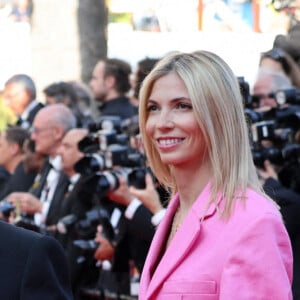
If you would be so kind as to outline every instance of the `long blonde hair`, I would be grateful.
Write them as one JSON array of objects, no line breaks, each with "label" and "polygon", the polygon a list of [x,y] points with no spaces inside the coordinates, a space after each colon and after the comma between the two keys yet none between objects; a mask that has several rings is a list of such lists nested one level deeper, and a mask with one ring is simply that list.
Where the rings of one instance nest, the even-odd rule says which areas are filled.
[{"label": "long blonde hair", "polygon": [[158,179],[164,186],[170,187],[175,193],[177,189],[175,179],[169,166],[163,163],[150,138],[146,134],[145,127],[148,117],[147,102],[155,81],[171,72],[175,72],[183,81],[187,89],[193,106],[193,110],[207,147],[207,152],[213,169],[212,192],[209,202],[214,201],[219,192],[227,200],[223,212],[225,216],[229,216],[235,199],[242,197],[248,186],[258,191],[262,192],[252,157],[248,133],[248,129],[244,113],[242,98],[237,78],[227,64],[216,54],[206,51],[198,51],[191,53],[173,53],[163,58],[149,74],[144,81],[140,91],[139,118],[141,134],[149,164]]}]

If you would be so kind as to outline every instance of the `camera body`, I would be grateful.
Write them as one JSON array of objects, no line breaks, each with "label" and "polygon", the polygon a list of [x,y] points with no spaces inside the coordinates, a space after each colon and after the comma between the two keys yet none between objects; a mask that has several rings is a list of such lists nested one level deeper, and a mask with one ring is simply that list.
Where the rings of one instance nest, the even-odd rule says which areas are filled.
[{"label": "camera body", "polygon": [[87,183],[88,188],[93,190],[100,198],[105,196],[107,192],[115,190],[119,187],[119,178],[122,177],[129,185],[133,185],[138,188],[145,188],[145,176],[147,169],[144,155],[138,150],[130,146],[130,136],[128,132],[132,133],[137,131],[132,128],[136,127],[137,119],[121,121],[120,117],[114,116],[103,117],[96,123],[90,124],[89,129],[89,134],[82,140],[78,144],[79,149],[84,153],[84,157],[77,162],[74,167],[77,172],[84,176],[89,176]]},{"label": "camera body", "polygon": [[[300,192],[300,145],[296,138],[300,128],[300,90],[295,88],[284,90],[279,90],[272,93],[272,97],[276,100],[277,106],[264,111],[258,107],[258,101],[257,96],[251,95],[243,95],[245,106],[244,112],[249,126],[249,133],[254,163],[256,167],[263,168],[266,159],[280,168],[278,175],[280,181],[288,188],[293,187],[293,190],[297,185],[296,191]],[[243,88],[242,93],[246,90]]]},{"label": "camera body", "polygon": [[84,154],[83,158],[78,161],[73,168],[80,174],[84,183],[80,186],[86,194],[93,195],[93,200],[85,199],[81,201],[93,201],[93,208],[86,212],[84,216],[68,215],[61,219],[58,224],[58,229],[61,234],[71,234],[73,238],[73,246],[77,248],[78,256],[78,262],[84,262],[99,246],[94,240],[98,225],[102,225],[102,234],[108,239],[110,243],[115,244],[116,233],[111,221],[111,217],[114,210],[118,205],[108,199],[107,194],[111,191],[116,190],[120,185],[120,179],[124,180],[128,185],[132,185],[138,188],[145,188],[145,176],[148,169],[146,166],[144,155],[138,150],[131,146],[130,141],[131,135],[137,133],[137,119],[121,121],[120,117],[111,116],[107,117],[103,117],[97,122],[90,124],[88,135],[78,143],[78,147]]}]

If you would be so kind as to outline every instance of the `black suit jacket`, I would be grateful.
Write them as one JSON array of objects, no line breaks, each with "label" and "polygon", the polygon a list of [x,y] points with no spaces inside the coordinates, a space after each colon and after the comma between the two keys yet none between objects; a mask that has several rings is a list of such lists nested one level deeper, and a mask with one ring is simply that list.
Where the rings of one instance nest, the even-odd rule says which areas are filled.
[{"label": "black suit jacket", "polygon": [[30,111],[27,118],[27,121],[32,125],[33,122],[35,117],[39,110],[45,107],[44,103],[38,102]]},{"label": "black suit jacket", "polygon": [[115,252],[112,264],[111,270],[107,271],[102,269],[99,274],[98,286],[101,290],[120,295],[129,295],[130,287],[130,261],[132,260],[141,274],[144,264],[155,230],[155,229],[151,222],[152,213],[144,206],[140,205],[136,211],[132,219],[128,220],[123,213],[115,229],[116,236],[115,239]]},{"label": "black suit jacket", "polygon": [[118,224],[116,230],[117,233],[116,242],[115,254],[112,267],[112,270],[118,272],[129,272],[129,260],[133,260],[140,273],[142,271],[147,254],[153,237],[155,232],[155,227],[152,225],[151,220],[152,215],[150,211],[144,206],[140,205],[136,211],[132,219],[129,220],[123,215]]},{"label": "black suit jacket", "polygon": [[67,192],[68,188],[70,182],[68,177],[65,173],[61,172],[60,173],[57,185],[47,214],[46,220],[46,224],[47,226],[57,224],[60,218],[60,214],[61,208],[63,204],[65,196]]},{"label": "black suit jacket", "polygon": [[46,183],[48,174],[52,167],[49,161],[49,158],[45,159],[45,160],[41,170],[39,174],[37,174],[32,185],[28,191],[29,192],[38,198],[40,198],[42,191]]},{"label": "black suit jacket", "polygon": [[136,115],[137,115],[137,108],[133,106],[130,102],[129,98],[124,96],[122,97],[116,98],[104,103],[101,104],[103,105],[99,108],[100,110],[100,116],[118,116],[123,120],[128,119]]},{"label": "black suit jacket", "polygon": [[[59,176],[58,182],[53,195],[46,218],[45,223],[47,226],[52,225],[56,225],[60,217],[60,212],[62,203],[68,188],[69,182],[69,178],[64,172],[60,171]],[[47,177],[52,167],[47,158],[44,164],[40,173],[36,177],[34,182],[32,186],[29,190],[29,192],[39,199],[47,181]]]},{"label": "black suit jacket", "polygon": [[293,291],[293,300],[300,300],[300,195],[294,191],[285,187],[278,181],[272,178],[268,178],[265,182],[264,189],[269,196],[274,200],[275,200],[280,207],[280,211],[282,215],[285,225],[291,241],[293,253],[293,283],[292,287]]},{"label": "black suit jacket", "polygon": [[43,108],[45,106],[43,103],[39,102],[37,102],[35,106],[32,107],[28,114],[27,118],[26,119],[22,119],[20,116],[19,118],[16,125],[17,125],[25,129],[29,129],[31,127],[35,117],[39,110]]},{"label": "black suit jacket", "polygon": [[1,221],[0,224],[0,282],[0,299],[11,300],[71,300],[73,297],[70,288],[69,275],[65,255],[60,245],[53,238],[41,235],[15,226]]},{"label": "black suit jacket", "polygon": [[36,173],[29,173],[25,171],[23,162],[20,162],[15,171],[12,175],[10,175],[7,181],[3,186],[0,192],[0,200],[1,200],[11,193],[14,192],[27,192],[28,190],[32,185],[36,176]]},{"label": "black suit jacket", "polygon": [[11,177],[11,174],[2,166],[0,166],[0,197],[0,201],[3,197],[1,195],[3,195],[4,194],[6,189],[7,183],[8,182],[10,177]]}]

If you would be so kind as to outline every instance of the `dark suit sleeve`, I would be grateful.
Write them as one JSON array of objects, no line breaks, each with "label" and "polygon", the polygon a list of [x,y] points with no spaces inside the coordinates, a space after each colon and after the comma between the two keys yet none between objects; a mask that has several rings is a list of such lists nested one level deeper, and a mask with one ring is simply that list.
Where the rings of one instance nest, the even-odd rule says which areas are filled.
[{"label": "dark suit sleeve", "polygon": [[39,239],[35,239],[28,254],[28,258],[25,267],[21,286],[20,299],[27,300],[68,300],[73,299],[72,293],[70,287],[70,282],[68,269],[64,252],[58,242],[53,239],[52,237],[42,236]]},{"label": "dark suit sleeve", "polygon": [[155,232],[155,227],[151,224],[151,219],[153,215],[151,213],[144,205],[140,205],[137,209],[133,216],[133,217],[129,222],[129,227],[128,229],[130,234],[135,235],[139,238],[139,239],[144,240],[147,242],[151,242]]},{"label": "dark suit sleeve", "polygon": [[266,181],[264,185],[264,189],[267,194],[278,203],[279,206],[281,207],[300,202],[300,194],[299,194],[291,189],[284,187],[279,181],[274,179],[270,177]]},{"label": "dark suit sleeve", "polygon": [[266,180],[264,185],[264,189],[269,196],[274,200],[275,200],[280,207],[280,210],[287,230],[292,241],[294,240],[294,238],[300,234],[300,195],[294,191],[290,189],[284,187],[280,182],[273,179],[274,178],[270,178]]}]

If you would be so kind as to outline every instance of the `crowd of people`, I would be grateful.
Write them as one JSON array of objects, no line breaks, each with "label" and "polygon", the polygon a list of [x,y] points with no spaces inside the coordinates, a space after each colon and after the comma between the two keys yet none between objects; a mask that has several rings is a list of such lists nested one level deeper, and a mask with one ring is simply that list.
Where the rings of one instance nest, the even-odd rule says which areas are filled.
[{"label": "crowd of people", "polygon": [[[5,230],[21,227],[16,233],[24,235],[24,256],[41,256],[33,258],[34,274],[28,274],[28,289],[16,289],[8,299],[34,299],[34,289],[39,284],[36,300],[43,294],[43,280],[54,281],[53,286],[45,285],[44,294],[57,295],[57,299],[169,299],[185,295],[189,299],[242,299],[300,299],[300,259],[299,255],[300,225],[299,137],[300,67],[288,50],[274,44],[273,48],[261,55],[256,79],[252,87],[237,79],[226,62],[213,53],[201,50],[190,53],[171,53],[161,58],[146,58],[140,61],[136,72],[132,72],[130,64],[118,58],[100,59],[95,66],[88,84],[77,82],[54,82],[42,89],[46,99],[38,100],[34,80],[27,74],[17,74],[8,79],[1,94],[0,177],[0,212],[2,223],[12,223]],[[26,243],[27,237],[37,249],[35,255]],[[54,266],[48,279],[46,270]],[[31,268],[19,261],[18,267]],[[16,252],[23,250],[15,244]],[[37,281],[31,286],[29,280]]]}]

